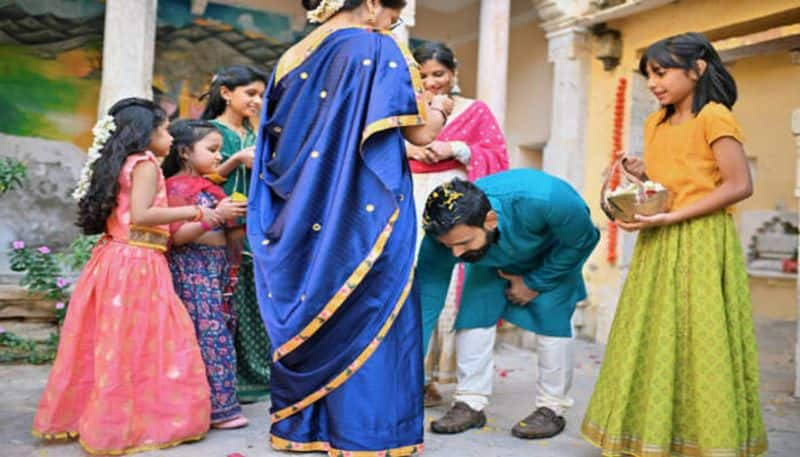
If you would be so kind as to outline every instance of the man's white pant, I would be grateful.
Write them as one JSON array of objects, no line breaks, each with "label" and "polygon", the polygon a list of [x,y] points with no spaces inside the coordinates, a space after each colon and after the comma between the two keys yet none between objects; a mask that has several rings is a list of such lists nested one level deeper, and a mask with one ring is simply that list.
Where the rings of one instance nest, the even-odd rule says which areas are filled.
[{"label": "man's white pant", "polygon": [[[496,326],[485,328],[465,329],[456,331],[457,382],[458,382],[454,400],[464,402],[475,410],[483,410],[488,404],[492,389],[492,382],[494,373],[493,352],[496,334]],[[567,395],[572,383],[573,365],[572,338],[537,336],[536,350],[538,358],[538,367],[537,392],[535,404],[536,408],[547,407],[553,410],[556,414],[562,415],[575,401]]]}]

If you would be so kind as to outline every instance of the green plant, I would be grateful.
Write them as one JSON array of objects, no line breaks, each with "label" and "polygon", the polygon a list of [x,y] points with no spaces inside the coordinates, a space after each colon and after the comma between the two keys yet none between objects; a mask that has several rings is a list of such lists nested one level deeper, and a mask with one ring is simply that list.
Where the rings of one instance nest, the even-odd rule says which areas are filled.
[{"label": "green plant", "polygon": [[0,160],[0,194],[10,191],[16,188],[21,187],[27,175],[27,168],[25,164],[15,159],[9,158],[7,157]]},{"label": "green plant", "polygon": [[40,364],[52,361],[55,357],[58,345],[58,336],[54,331],[47,340],[37,341],[23,338],[0,328],[0,364],[19,363]]},{"label": "green plant", "polygon": [[[97,239],[97,236],[82,236],[73,241],[67,253],[53,254],[47,245],[34,249],[25,246],[23,241],[13,241],[9,257],[11,270],[23,273],[20,283],[31,293],[39,294],[44,298],[54,301],[55,313],[59,327],[65,318],[69,296],[69,282],[65,277],[63,267],[78,271],[88,260],[93,246]],[[54,359],[59,341],[59,331],[52,332],[49,338],[43,341],[24,338],[0,328],[0,363],[25,363],[38,364],[50,362]]]},{"label": "green plant", "polygon": [[10,254],[10,269],[25,274],[19,283],[30,291],[41,293],[46,299],[64,301],[69,298],[66,288],[70,283],[63,277],[62,268],[57,258],[46,245],[34,250],[24,246],[24,243],[18,241],[13,244],[13,248]]},{"label": "green plant", "polygon": [[[94,236],[85,236],[81,235],[73,241],[65,253],[53,254],[46,245],[35,249],[28,248],[23,241],[13,241],[9,257],[10,266],[13,271],[24,273],[20,283],[31,293],[39,294],[43,297],[54,302],[55,312],[59,329],[65,317],[70,294],[65,269],[78,272],[88,262],[93,248],[100,235]],[[59,340],[59,331],[52,332],[47,340],[33,340],[21,337],[0,327],[0,363],[26,363],[39,364],[51,361],[55,358]],[[7,158],[0,161],[0,194],[21,186],[27,173],[27,167],[21,162]]]},{"label": "green plant", "polygon": [[102,235],[101,233],[97,235],[79,235],[70,245],[67,252],[59,255],[60,260],[70,269],[73,271],[80,271],[87,262],[91,256],[92,251],[95,245]]}]

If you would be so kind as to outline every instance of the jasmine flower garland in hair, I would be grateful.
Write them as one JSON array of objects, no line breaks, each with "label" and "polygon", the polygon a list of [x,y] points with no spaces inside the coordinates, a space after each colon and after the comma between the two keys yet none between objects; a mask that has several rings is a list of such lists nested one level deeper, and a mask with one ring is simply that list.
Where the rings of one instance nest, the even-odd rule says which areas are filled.
[{"label": "jasmine flower garland in hair", "polygon": [[331,17],[344,6],[344,0],[322,0],[317,8],[308,12],[307,17],[311,23],[320,23],[324,22]]},{"label": "jasmine flower garland in hair", "polygon": [[92,130],[94,136],[93,143],[88,151],[87,160],[81,171],[79,180],[76,188],[72,195],[75,200],[81,200],[87,192],[91,182],[93,172],[92,167],[94,163],[100,158],[102,149],[116,128],[114,117],[107,115],[97,121]]}]

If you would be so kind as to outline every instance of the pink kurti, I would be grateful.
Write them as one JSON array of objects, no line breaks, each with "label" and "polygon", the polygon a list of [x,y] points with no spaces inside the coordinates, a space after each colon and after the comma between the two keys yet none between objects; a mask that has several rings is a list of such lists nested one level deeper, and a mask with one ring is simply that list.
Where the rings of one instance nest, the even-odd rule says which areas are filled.
[{"label": "pink kurti", "polygon": [[[470,149],[470,160],[467,169],[468,179],[473,182],[479,178],[503,171],[508,169],[509,165],[506,142],[501,128],[488,106],[479,100],[474,100],[463,112],[454,117],[442,130],[437,137],[436,141],[459,141],[465,143]],[[427,164],[411,159],[410,164],[413,174],[432,173],[463,167],[461,163],[454,159],[447,160],[433,164]]]},{"label": "pink kurti", "polygon": [[[209,391],[202,359],[191,320],[173,288],[170,271],[163,253],[168,237],[168,226],[138,227],[130,225],[131,174],[135,164],[144,161],[158,162],[151,152],[129,156],[120,174],[117,206],[108,219],[105,236],[95,248],[76,285],[62,330],[58,352],[33,423],[33,433],[44,438],[62,438],[79,436],[81,445],[94,454],[125,453],[172,446],[185,441],[200,439],[209,428],[210,408]],[[163,176],[159,176],[158,191],[153,206],[167,207],[167,200]]]}]

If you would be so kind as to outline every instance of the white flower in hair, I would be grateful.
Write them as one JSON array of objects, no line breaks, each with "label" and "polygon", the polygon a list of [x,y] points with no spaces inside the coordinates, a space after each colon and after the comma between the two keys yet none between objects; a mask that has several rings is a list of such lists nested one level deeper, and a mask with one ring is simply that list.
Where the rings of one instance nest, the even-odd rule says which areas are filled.
[{"label": "white flower in hair", "polygon": [[319,5],[315,9],[308,12],[307,17],[311,23],[320,23],[324,22],[331,17],[343,7],[345,2],[344,0],[322,0]]},{"label": "white flower in hair", "polygon": [[75,200],[79,200],[83,198],[88,190],[91,182],[93,172],[92,167],[94,163],[100,158],[103,147],[116,129],[116,125],[112,116],[106,115],[97,121],[92,130],[94,136],[93,143],[88,150],[87,159],[80,173],[80,177],[76,188],[72,195]]}]

